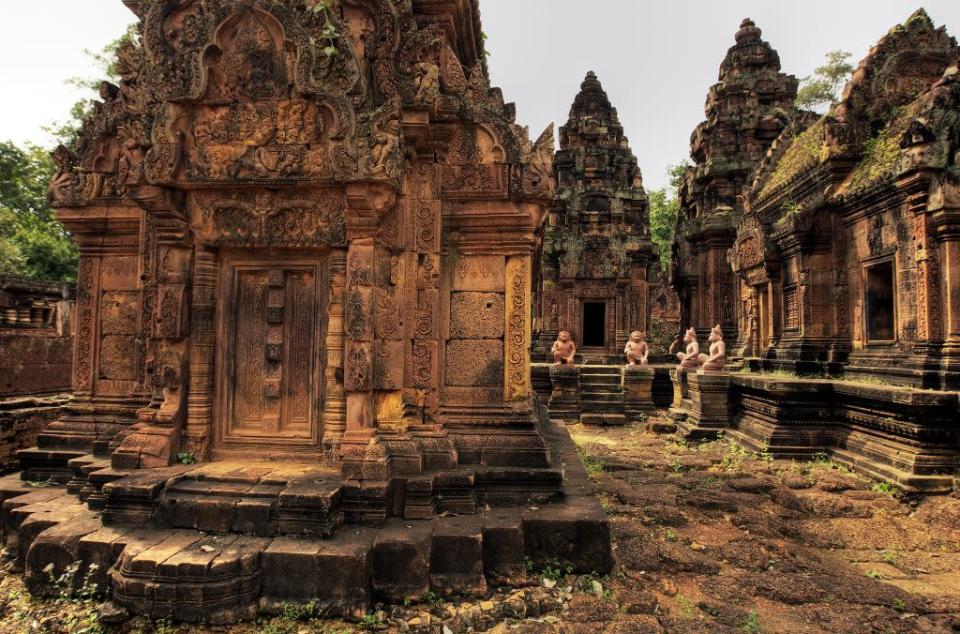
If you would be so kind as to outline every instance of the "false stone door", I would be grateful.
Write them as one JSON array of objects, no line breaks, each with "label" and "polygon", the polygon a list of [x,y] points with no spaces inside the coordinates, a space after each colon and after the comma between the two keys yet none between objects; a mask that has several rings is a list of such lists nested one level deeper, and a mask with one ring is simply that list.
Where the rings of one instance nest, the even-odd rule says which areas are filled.
[{"label": "false stone door", "polygon": [[254,261],[228,258],[224,261],[221,280],[220,319],[217,340],[218,378],[218,412],[215,437],[215,456],[272,459],[320,453],[322,382],[321,360],[323,303],[321,290],[324,270],[320,260],[274,259]]}]

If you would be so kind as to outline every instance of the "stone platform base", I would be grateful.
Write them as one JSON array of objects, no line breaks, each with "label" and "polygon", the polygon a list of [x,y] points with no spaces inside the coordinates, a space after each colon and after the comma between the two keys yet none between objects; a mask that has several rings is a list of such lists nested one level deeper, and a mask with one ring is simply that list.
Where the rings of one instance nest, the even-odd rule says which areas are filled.
[{"label": "stone platform base", "polygon": [[[104,478],[103,491],[89,499],[105,500],[105,511],[96,511],[62,487],[33,488],[13,475],[0,480],[2,528],[6,546],[33,594],[54,595],[48,565],[56,578],[69,566],[79,562],[78,580],[82,580],[96,563],[89,580],[111,593],[114,601],[138,614],[181,621],[226,624],[282,611],[286,606],[312,602],[321,613],[359,619],[374,601],[398,602],[421,597],[431,590],[440,594],[483,595],[489,586],[524,583],[528,563],[538,568],[558,561],[580,573],[607,573],[612,567],[609,521],[592,495],[592,488],[567,431],[558,424],[548,424],[544,431],[565,477],[560,494],[552,502],[534,505],[494,505],[496,495],[470,515],[432,515],[427,519],[389,518],[382,521],[346,521],[356,517],[343,507],[344,494],[331,477],[325,484],[322,471],[309,471],[308,481],[296,481],[296,468],[287,467],[286,479],[262,474],[256,484],[241,481],[226,463],[213,463],[191,477],[191,466],[117,474],[119,479]],[[130,502],[145,491],[156,493],[149,505]]]},{"label": "stone platform base", "polygon": [[689,406],[687,415],[677,422],[678,431],[691,440],[711,440],[716,438],[717,434],[729,428],[732,419],[730,407],[730,375],[725,372],[721,373],[688,372],[686,376],[689,393]]},{"label": "stone platform base", "polygon": [[809,459],[818,454],[827,454],[834,460],[864,475],[893,484],[908,492],[927,493],[948,493],[954,488],[954,475],[960,464],[960,410],[957,393],[918,390],[909,388],[850,383],[842,381],[799,379],[769,376],[733,375],[731,394],[736,414],[729,436],[753,451],[767,451],[777,458]]},{"label": "stone platform base", "polygon": [[663,376],[658,384],[655,380],[657,374],[666,375],[666,369],[652,366],[625,366],[621,364],[597,365],[559,365],[534,363],[530,373],[534,381],[545,391],[544,402],[548,403],[549,414],[552,419],[592,425],[614,426],[640,422],[656,410],[655,402],[660,395],[654,393],[655,384],[662,389]]},{"label": "stone platform base", "polygon": [[36,445],[38,435],[47,425],[58,417],[62,406],[70,398],[65,395],[53,396],[19,397],[0,399],[0,475],[18,468],[17,452]]}]

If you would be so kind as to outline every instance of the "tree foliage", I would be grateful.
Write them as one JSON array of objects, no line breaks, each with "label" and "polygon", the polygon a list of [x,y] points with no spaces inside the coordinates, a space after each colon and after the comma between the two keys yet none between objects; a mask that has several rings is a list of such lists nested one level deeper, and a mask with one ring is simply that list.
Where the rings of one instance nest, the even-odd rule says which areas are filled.
[{"label": "tree foliage", "polygon": [[826,63],[815,69],[814,75],[802,78],[795,103],[797,107],[814,110],[825,110],[835,105],[839,100],[843,88],[854,67],[849,61],[851,53],[840,50],[835,50],[826,54]]},{"label": "tree foliage", "polygon": [[0,142],[0,274],[54,281],[71,280],[75,275],[77,255],[75,246],[61,224],[55,220],[46,200],[47,186],[55,171],[54,165],[46,150],[33,146],[19,147],[11,142]]},{"label": "tree foliage", "polygon": [[680,206],[677,191],[684,174],[690,165],[686,160],[678,164],[669,166],[667,172],[670,178],[670,185],[648,192],[650,207],[650,223],[652,240],[658,245],[662,267],[665,271],[669,267],[671,256],[673,237]]},{"label": "tree foliage", "polygon": [[[69,281],[75,277],[77,262],[77,250],[68,233],[56,219],[48,205],[46,195],[49,183],[55,172],[55,167],[47,149],[28,144],[23,146],[8,141],[0,143],[0,274],[52,281]],[[77,139],[82,121],[92,108],[94,101],[93,95],[78,101],[71,109],[69,120],[51,125],[45,130],[55,138],[55,143],[73,146]],[[117,81],[117,52],[124,41],[137,38],[137,30],[135,25],[99,52],[84,51],[91,59],[98,75],[108,80]],[[73,78],[67,83],[94,92],[99,88],[102,79]]]}]

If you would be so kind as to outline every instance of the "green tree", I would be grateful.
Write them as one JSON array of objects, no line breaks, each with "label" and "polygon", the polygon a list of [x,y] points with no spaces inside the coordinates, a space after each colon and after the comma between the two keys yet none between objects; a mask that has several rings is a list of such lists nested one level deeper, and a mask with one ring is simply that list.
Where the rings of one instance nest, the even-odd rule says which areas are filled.
[{"label": "green tree", "polygon": [[46,200],[47,186],[55,171],[54,164],[46,150],[33,146],[19,147],[11,142],[0,142],[0,273],[44,280],[59,281],[74,279],[77,258],[76,247],[60,223],[55,220]]},{"label": "green tree", "polygon": [[[77,250],[69,235],[60,223],[56,221],[46,199],[48,185],[55,172],[55,167],[47,149],[31,145],[19,146],[9,141],[0,143],[0,274],[11,275],[53,281],[66,281],[74,278],[77,264]],[[99,53],[85,51],[92,61],[97,74],[110,81],[118,82],[117,53],[124,41],[135,41],[138,36],[136,26],[132,25],[123,35],[109,44]],[[72,106],[69,121],[56,123],[46,129],[58,143],[74,147],[84,118],[89,113],[95,100],[91,97],[80,100]],[[93,91],[99,88],[101,79],[75,78],[67,81],[72,85]]]},{"label": "green tree", "polygon": [[826,63],[815,70],[813,75],[805,77],[801,80],[797,98],[795,102],[797,107],[814,110],[829,109],[839,101],[841,91],[854,68],[849,61],[851,53],[840,50],[835,50],[826,54]]},{"label": "green tree", "polygon": [[651,238],[659,248],[661,264],[665,271],[669,266],[671,257],[673,237],[679,210],[679,200],[677,191],[684,174],[689,167],[689,163],[685,160],[675,165],[667,167],[667,173],[670,179],[670,186],[649,191]]}]

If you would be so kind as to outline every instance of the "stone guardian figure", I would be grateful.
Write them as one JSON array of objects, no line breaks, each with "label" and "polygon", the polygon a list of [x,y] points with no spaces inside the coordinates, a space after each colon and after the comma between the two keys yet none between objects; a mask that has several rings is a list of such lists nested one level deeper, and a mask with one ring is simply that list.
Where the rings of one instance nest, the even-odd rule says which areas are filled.
[{"label": "stone guardian figure", "polygon": [[631,333],[624,349],[627,361],[627,365],[646,365],[649,353],[649,347],[645,339],[646,333],[643,331],[635,331]]},{"label": "stone guardian figure", "polygon": [[712,330],[709,339],[709,354],[700,354],[699,359],[701,363],[701,369],[706,372],[719,372],[724,370],[726,361],[725,348],[725,343],[723,339],[723,334],[720,325],[716,325]]},{"label": "stone guardian figure", "polygon": [[685,333],[683,342],[686,346],[685,352],[678,352],[677,357],[679,361],[679,368],[686,370],[697,370],[700,366],[700,350],[695,328],[691,327]]},{"label": "stone guardian figure", "polygon": [[560,331],[557,339],[554,343],[551,351],[554,356],[555,365],[568,365],[573,364],[576,351],[576,347],[569,332],[567,331]]}]

